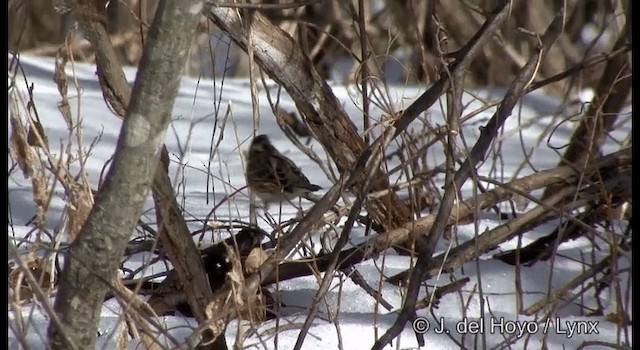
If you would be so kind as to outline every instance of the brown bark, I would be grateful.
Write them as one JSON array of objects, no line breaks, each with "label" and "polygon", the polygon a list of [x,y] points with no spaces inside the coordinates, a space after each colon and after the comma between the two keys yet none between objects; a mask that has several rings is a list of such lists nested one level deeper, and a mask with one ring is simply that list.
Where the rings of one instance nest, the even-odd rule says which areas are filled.
[{"label": "brown bark", "polygon": [[[504,201],[511,200],[519,193],[528,193],[555,184],[562,184],[562,187],[575,186],[581,178],[599,182],[600,174],[610,174],[615,175],[631,166],[630,150],[626,150],[602,157],[588,167],[582,177],[573,167],[564,166],[542,171],[517,179],[497,188],[464,201],[454,208],[447,221],[447,226],[470,222],[477,209],[483,210]],[[377,257],[393,243],[405,241],[409,236],[418,236],[426,234],[434,224],[436,214],[431,214],[394,230],[379,235],[353,248],[341,251],[339,255],[337,269],[345,269],[370,259]],[[263,287],[271,284],[299,277],[312,275],[327,271],[332,255],[332,253],[302,258],[295,261],[285,261],[261,281]],[[444,254],[435,257],[427,269],[427,275],[431,276],[443,268],[447,270],[458,267],[472,258],[478,256],[491,247],[501,243],[500,239],[505,237],[504,232],[494,237],[490,234],[480,240],[481,250],[476,249],[475,243],[456,247],[448,255],[445,262]],[[171,284],[177,279],[172,271],[167,278],[159,283],[158,290],[143,294],[153,294],[148,301],[159,315],[176,308],[178,304],[186,302],[186,296]],[[220,281],[218,274],[218,262],[225,259],[218,259],[220,247],[216,245],[202,251],[206,269],[214,289],[220,286],[212,280]],[[244,255],[261,240],[249,237],[241,237],[252,231],[244,228],[236,237],[239,248],[239,255]],[[387,279],[387,282],[398,284],[408,276],[408,270]],[[603,181],[607,181],[609,176],[604,176]],[[231,240],[227,238],[227,243],[231,245]],[[550,215],[558,215],[550,211]]]},{"label": "brown bark", "polygon": [[[551,47],[561,32],[564,14],[559,13],[541,38],[541,45],[536,53],[530,57],[526,64],[514,79],[493,117],[489,121],[481,130],[481,134],[471,150],[467,158],[453,177],[452,181],[446,183],[445,192],[435,220],[434,225],[426,236],[416,237],[416,244],[419,254],[407,287],[407,295],[402,308],[394,324],[375,344],[371,349],[381,349],[391,342],[404,328],[407,321],[411,318],[415,318],[415,308],[418,292],[422,283],[422,279],[431,260],[437,243],[443,235],[446,225],[446,220],[450,215],[459,190],[473,172],[477,163],[484,158],[486,153],[501,127],[510,115],[515,105],[524,94],[527,87],[535,74],[538,61],[543,60]],[[508,2],[504,2],[495,10],[494,17],[487,20],[488,22],[492,19],[496,22],[502,23],[506,17]]]},{"label": "brown bark", "polygon": [[9,51],[15,52],[39,46],[44,43],[61,43],[64,39],[65,34],[63,30],[62,19],[63,17],[57,14],[51,0],[8,0],[8,21],[7,25],[8,31],[8,47]]},{"label": "brown bark", "polygon": [[[580,169],[584,168],[590,162],[599,155],[607,135],[611,130],[617,119],[620,111],[627,103],[627,98],[631,91],[632,84],[630,63],[628,54],[614,55],[607,64],[596,90],[593,102],[589,104],[587,112],[575,131],[560,163],[562,165],[572,165]],[[612,51],[616,51],[628,45],[629,36],[625,26]],[[559,186],[551,186],[544,191],[543,199],[558,191]]]},{"label": "brown bark", "polygon": [[[119,138],[113,163],[103,187],[81,232],[71,245],[60,280],[60,284],[54,307],[62,322],[60,327],[51,323],[48,330],[51,348],[57,349],[94,348],[101,309],[104,297],[119,265],[119,261],[142,211],[142,206],[147,197],[156,168],[158,156],[169,122],[174,99],[178,89],[181,72],[202,6],[202,2],[193,0],[180,2],[169,1],[160,5],[149,36],[149,43],[146,48],[137,77],[136,83]],[[87,20],[91,15],[91,4],[74,2],[72,6],[77,10],[81,8],[80,16]]]},{"label": "brown bark", "polygon": [[183,218],[182,211],[175,200],[175,196],[165,166],[168,167],[168,158],[166,163],[158,162],[153,183],[153,198],[156,205],[156,210],[160,210],[160,224],[159,235],[165,252],[169,258],[177,273],[180,284],[186,295],[187,299],[194,310],[194,316],[199,323],[205,322],[206,318],[203,306],[207,305],[213,296],[199,252],[191,236],[186,223]]},{"label": "brown bark", "polygon": [[[212,6],[208,6],[205,11],[209,19],[230,35],[233,40],[246,51],[253,50],[257,62],[271,77],[284,87],[296,104],[299,111],[317,138],[324,146],[341,173],[353,168],[357,158],[365,151],[366,145],[358,133],[356,127],[346,113],[326,82],[318,73],[309,59],[291,37],[281,29],[273,25],[263,16],[258,13],[253,13],[250,28],[253,46],[248,48],[248,34],[242,18],[234,9]],[[382,197],[367,203],[367,211],[387,230],[395,228],[410,220],[411,216],[409,208],[401,202],[395,193],[391,192]],[[388,190],[389,184],[382,170],[377,172],[371,191]],[[356,183],[356,187],[364,182],[365,178],[361,176]]]},{"label": "brown bark", "polygon": [[[211,295],[206,279],[206,275],[199,257],[197,247],[192,242],[190,233],[181,215],[173,215],[181,212],[173,194],[170,181],[166,174],[168,170],[168,156],[165,146],[161,152],[160,162],[154,178],[154,185],[152,189],[157,203],[166,206],[162,208],[157,206],[163,239],[164,246],[179,242],[171,247],[165,247],[170,259],[179,272],[178,279],[184,287],[192,308],[203,311]],[[115,50],[111,44],[107,33],[98,16],[93,15],[87,10],[88,4],[73,2],[73,9],[89,40],[95,48],[98,74],[103,94],[105,98],[119,117],[125,117],[125,111],[129,103],[131,93]],[[199,322],[204,321],[204,312],[195,314]]]},{"label": "brown bark", "polygon": [[[472,219],[476,209],[484,210],[496,204],[513,198],[518,192],[526,193],[546,187],[552,184],[561,184],[562,187],[573,186],[581,179],[591,179],[598,182],[598,174],[605,172],[617,173],[617,169],[630,167],[631,161],[630,149],[602,157],[588,167],[582,175],[574,168],[569,166],[563,166],[535,173],[512,181],[507,184],[462,202],[453,209],[446,222],[447,226],[467,222]],[[351,249],[341,252],[340,257],[341,264],[338,268],[344,268],[377,256],[394,243],[401,242],[411,236],[416,237],[428,234],[435,221],[436,214],[430,214],[404,226],[376,236],[370,240]],[[328,264],[328,256],[324,255],[311,259],[302,259],[298,261],[285,262],[279,265],[277,270],[263,280],[263,285],[274,283],[278,281],[313,274],[315,270],[323,272]],[[443,256],[433,258],[433,262],[429,264],[428,273],[435,271],[441,267],[444,261]],[[455,255],[456,247],[450,256]]]}]

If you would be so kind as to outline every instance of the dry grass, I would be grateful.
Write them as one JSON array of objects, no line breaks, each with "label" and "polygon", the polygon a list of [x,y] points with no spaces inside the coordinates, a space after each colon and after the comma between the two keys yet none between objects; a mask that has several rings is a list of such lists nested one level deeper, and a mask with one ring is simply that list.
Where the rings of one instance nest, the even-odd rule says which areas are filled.
[{"label": "dry grass", "polygon": [[[541,319],[552,317],[567,303],[579,305],[589,315],[602,315],[606,310],[586,300],[594,299],[601,304],[603,290],[607,290],[615,296],[616,311],[603,316],[620,327],[620,344],[628,343],[630,271],[619,266],[620,258],[630,255],[630,235],[621,238],[609,216],[587,221],[580,215],[599,206],[608,212],[624,208],[630,203],[622,182],[628,168],[600,169],[596,173],[580,172],[575,176],[583,179],[572,188],[565,185],[562,194],[544,201],[530,194],[532,188],[511,186],[523,179],[523,173],[537,171],[530,158],[541,147],[552,147],[549,142],[558,127],[581,115],[578,111],[569,117],[558,111],[549,118],[549,125],[540,133],[535,145],[525,146],[524,137],[530,126],[523,122],[509,135],[502,128],[483,160],[491,169],[483,176],[474,173],[470,197],[459,195],[454,213],[466,214],[449,218],[446,235],[450,250],[434,259],[439,265],[430,265],[428,276],[438,276],[441,286],[420,302],[420,307],[433,307],[442,295],[437,293],[457,293],[465,305],[488,295],[479,280],[466,285],[452,279],[466,262],[479,266],[483,251],[518,236],[518,249],[514,250],[518,308],[525,315],[541,314]],[[22,74],[16,57],[9,69],[10,177],[19,174],[30,181],[35,214],[33,222],[23,224],[34,228],[10,249],[15,265],[9,269],[9,305],[14,315],[8,327],[25,348],[31,325],[23,315],[31,309],[41,309],[56,321],[48,298],[55,293],[58,254],[77,236],[93,205],[94,195],[99,189],[89,185],[99,174],[89,174],[84,168],[89,152],[85,148],[81,109],[81,87],[66,71],[72,71],[75,57],[82,56],[91,62],[91,55],[83,51],[87,46],[71,42],[32,49],[56,56],[54,81],[60,93],[59,118],[69,129],[67,140],[54,150],[38,113],[39,101],[34,100],[28,77]],[[337,243],[347,230],[343,224],[355,200],[354,195],[341,193],[342,201],[334,209],[318,215],[310,226],[314,234],[302,233],[288,254],[276,261],[269,261],[264,250],[255,248],[246,260],[230,245],[226,251],[230,266],[226,272],[222,292],[207,306],[206,313],[212,321],[193,328],[189,340],[194,346],[205,329],[224,334],[232,314],[249,322],[238,323],[236,347],[255,334],[264,342],[274,337],[277,345],[278,332],[303,326],[279,318],[274,328],[257,331],[269,314],[281,316],[278,304],[260,288],[256,294],[247,288],[247,279],[267,263],[281,266],[305,265],[303,274],[314,275],[320,288],[311,307],[330,310],[325,317],[336,326],[338,334],[342,311],[328,307],[330,291],[342,299],[344,282],[349,278],[377,300],[376,317],[387,312],[389,303],[379,293],[384,281],[398,283],[398,293],[406,293],[405,279],[387,275],[371,286],[357,274],[357,263],[341,266],[343,256],[337,254],[343,245]],[[452,107],[441,103],[422,113],[412,127],[403,132],[384,150],[380,162],[386,178],[389,179],[390,188],[367,195],[367,199],[377,199],[390,192],[398,193],[416,221],[386,233],[364,210],[354,217],[376,239],[356,247],[363,250],[362,260],[380,256],[382,277],[390,243],[404,243],[397,251],[415,258],[416,248],[412,238],[424,234],[433,225],[434,215],[429,215],[442,199],[438,184],[471,154],[471,145],[457,132],[468,126],[484,125],[482,112],[495,107],[502,99],[486,99],[475,95],[470,103],[460,106],[458,125],[437,125],[433,120],[433,114],[449,115]],[[245,196],[247,189],[232,187],[228,166],[219,154],[224,130],[234,128],[237,156],[241,158],[247,135],[239,135],[233,103],[223,103],[220,98],[213,104],[216,123],[209,146],[210,159],[206,164],[193,164],[189,157],[191,134],[186,135],[185,144],[169,159],[176,169],[172,184],[187,222],[198,223],[200,248],[259,221],[270,225],[272,238],[291,235],[307,216],[285,221],[280,212],[273,217],[252,208],[250,222],[233,219],[244,216],[236,196]],[[315,24],[288,18],[279,23],[293,34],[307,35],[308,51],[319,58],[323,52],[347,52],[357,63],[351,75],[358,83],[354,101],[368,100],[369,107],[363,106],[360,129],[362,139],[375,140],[383,135],[408,106],[395,104],[384,79],[378,75],[399,42],[416,44],[421,57],[432,55],[407,32],[382,24],[377,14],[369,13],[366,22],[373,35],[363,38],[358,30],[335,34],[347,25],[356,27],[363,19],[332,2],[331,13],[341,12],[341,17],[334,22]],[[113,281],[113,293],[122,306],[121,325],[114,336],[119,347],[125,349],[131,339],[139,340],[146,349],[169,349],[179,346],[159,317],[186,301],[178,291],[173,295],[175,303],[158,314],[159,308],[144,301],[140,295],[158,293],[147,289],[150,278],[140,278],[154,262],[171,265],[158,242],[158,219],[147,214],[140,219],[136,234],[122,260],[121,276]],[[522,236],[555,218],[560,234],[543,260],[550,260],[548,291],[534,305],[523,305]],[[282,130],[295,146],[311,158],[335,185],[341,177],[331,159],[322,159],[299,137],[311,136],[280,107],[278,96],[271,96],[263,74],[250,54],[241,58],[250,72],[254,125],[260,122],[257,105],[266,97]],[[593,246],[579,263],[585,270],[564,285],[552,287],[554,259],[569,223],[577,226],[578,235],[607,246]],[[205,171],[208,177],[225,183],[223,198],[217,198],[212,188],[206,188],[207,204],[214,204],[209,216],[196,217],[185,211],[189,171]],[[204,20],[187,71],[200,72],[216,64],[209,38],[217,32]],[[454,20],[434,26],[423,18],[412,24],[444,43],[449,40],[455,49],[466,33],[453,33],[450,27]],[[571,83],[554,85],[552,90],[563,96],[562,107],[572,105],[571,97],[580,87],[593,86],[582,71],[570,76]],[[510,178],[506,176],[505,141],[517,136],[526,155]],[[441,71],[451,59],[452,51],[437,45],[431,66],[406,69],[408,76],[420,69],[425,78],[434,77],[433,70]],[[123,41],[114,41],[131,63],[137,63],[142,37],[131,32],[115,35]],[[484,233],[477,223],[487,210],[506,219],[504,224]],[[475,223],[475,240],[465,243],[458,241],[458,224]],[[135,272],[123,267],[136,254],[146,251],[149,259]],[[51,219],[51,205],[54,195],[64,198],[64,211]],[[437,150],[449,154],[449,163],[435,163],[429,154]],[[72,109],[68,98],[69,80],[77,91],[77,110]],[[505,57],[512,68],[520,59],[511,44],[504,46],[511,54]],[[551,63],[539,72],[545,78],[560,73]],[[486,83],[477,67],[471,67],[474,83]],[[304,17],[303,10],[288,9],[282,14]],[[477,16],[476,9],[465,7],[464,16]],[[486,52],[485,60],[498,60],[498,55]],[[597,260],[592,257],[606,250],[606,259]],[[498,39],[512,40],[515,30]],[[171,293],[177,289],[169,283],[162,284]],[[509,78],[493,76],[497,85]],[[270,288],[275,296],[280,291],[277,283]],[[292,244],[274,238],[273,245]],[[221,90],[227,75],[218,76]],[[485,305],[483,311],[492,314],[491,305]],[[490,196],[502,190],[510,195]],[[448,143],[454,129],[455,144]],[[513,111],[519,121],[524,113]],[[468,345],[478,339],[462,339]],[[575,42],[566,51],[575,52]],[[276,281],[290,278],[284,273]],[[406,277],[414,266],[407,266]]]}]

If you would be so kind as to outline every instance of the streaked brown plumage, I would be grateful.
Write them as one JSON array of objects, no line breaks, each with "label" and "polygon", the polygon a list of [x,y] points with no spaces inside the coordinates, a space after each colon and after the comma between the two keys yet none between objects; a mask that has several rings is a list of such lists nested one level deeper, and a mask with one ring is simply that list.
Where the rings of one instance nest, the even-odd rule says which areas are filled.
[{"label": "streaked brown plumage", "polygon": [[308,128],[297,116],[294,112],[289,112],[278,106],[275,111],[276,117],[282,122],[294,133],[298,136],[301,137],[311,138],[312,137],[311,133]]},{"label": "streaked brown plumage", "polygon": [[264,202],[267,207],[269,203],[288,201],[320,189],[322,187],[311,183],[294,162],[280,153],[271,143],[269,139],[266,135],[258,135],[253,140],[248,152],[247,159],[247,184],[254,194]]}]

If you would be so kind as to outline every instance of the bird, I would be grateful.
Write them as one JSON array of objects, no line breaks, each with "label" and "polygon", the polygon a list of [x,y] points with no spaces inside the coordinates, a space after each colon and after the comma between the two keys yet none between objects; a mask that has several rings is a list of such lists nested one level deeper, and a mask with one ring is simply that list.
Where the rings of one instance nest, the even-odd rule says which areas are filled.
[{"label": "bird", "polygon": [[276,107],[274,113],[276,116],[278,121],[281,121],[285,127],[289,129],[295,134],[299,137],[305,137],[308,141],[311,139],[312,135],[309,129],[297,116],[294,112],[289,112],[280,107]]},{"label": "bird", "polygon": [[285,200],[291,203],[291,200],[300,197],[307,197],[309,193],[321,189],[321,187],[311,183],[298,166],[293,161],[282,154],[272,145],[267,135],[261,134],[253,139],[248,151],[246,171],[247,184],[249,188],[264,204],[267,210],[270,203],[283,203]]}]

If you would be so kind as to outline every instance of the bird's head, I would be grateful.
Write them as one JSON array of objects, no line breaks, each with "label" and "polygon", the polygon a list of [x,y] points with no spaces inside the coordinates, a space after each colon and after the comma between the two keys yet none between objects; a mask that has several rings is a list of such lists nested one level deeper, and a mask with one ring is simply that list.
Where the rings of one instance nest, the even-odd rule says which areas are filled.
[{"label": "bird's head", "polygon": [[255,137],[252,142],[249,151],[250,154],[253,154],[266,152],[268,153],[273,152],[274,148],[271,144],[269,139],[267,135],[262,134]]}]

